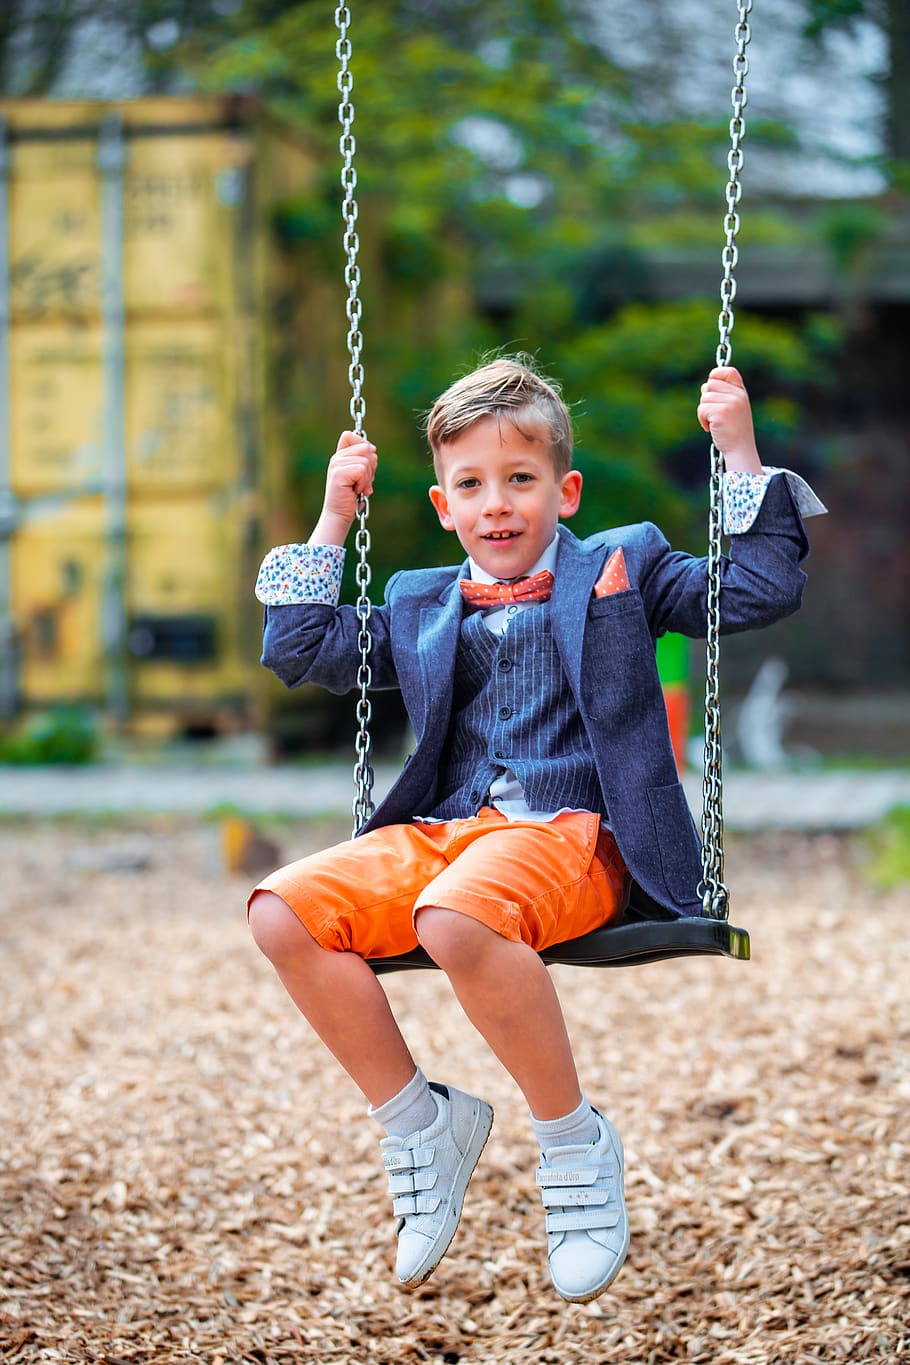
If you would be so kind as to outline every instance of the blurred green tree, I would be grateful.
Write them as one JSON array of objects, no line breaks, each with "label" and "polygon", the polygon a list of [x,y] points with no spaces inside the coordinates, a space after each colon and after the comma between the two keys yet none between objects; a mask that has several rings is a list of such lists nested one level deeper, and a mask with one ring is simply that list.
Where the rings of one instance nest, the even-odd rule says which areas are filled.
[{"label": "blurred green tree", "polygon": [[[729,108],[706,121],[657,114],[652,82],[611,61],[593,37],[593,10],[578,0],[373,0],[352,6],[359,186],[363,243],[367,400],[383,424],[369,429],[383,450],[383,473],[373,511],[378,580],[400,562],[450,558],[456,549],[427,516],[428,462],[415,415],[487,349],[524,347],[562,380],[575,415],[587,494],[578,527],[650,516],[693,548],[703,542],[705,443],[693,417],[698,383],[712,361],[716,339],[717,298],[666,303],[650,277],[654,251],[681,245],[717,250],[718,277]],[[0,27],[0,63],[6,89],[49,89],[80,23],[93,16],[120,24],[140,47],[150,89],[187,88],[251,92],[311,142],[322,170],[310,192],[282,205],[275,225],[300,286],[315,275],[337,282],[337,318],[343,318],[334,7],[311,0],[84,0],[9,0]],[[796,386],[819,381],[834,329],[812,320],[800,327],[743,316],[737,320],[734,354],[756,393],[778,394],[755,405],[762,446],[773,459],[798,425]],[[314,372],[303,393],[289,392],[302,527],[314,516],[337,416],[313,406],[322,389]],[[747,246],[804,232],[768,209],[749,204],[743,233]],[[806,22],[818,27],[873,10],[878,0],[811,0]],[[751,144],[794,136],[750,116]],[[325,336],[343,364],[343,327],[326,325]],[[41,62],[10,67],[10,53],[45,53]]]},{"label": "blurred green tree", "polygon": [[[716,122],[648,121],[630,77],[590,41],[566,0],[443,4],[372,0],[352,21],[362,234],[379,253],[364,270],[367,397],[380,390],[398,412],[391,431],[370,430],[385,454],[373,515],[379,580],[401,561],[451,558],[458,551],[427,516],[428,464],[413,415],[488,348],[525,348],[561,379],[574,410],[587,491],[577,529],[648,516],[693,547],[703,542],[705,443],[693,416],[699,381],[712,362],[716,341],[716,301],[660,302],[649,284],[649,258],[655,247],[680,243],[718,249],[729,111],[718,109]],[[318,150],[324,174],[309,195],[283,205],[277,226],[307,271],[335,272],[342,310],[335,35],[328,6],[249,4],[231,32],[198,33],[186,54],[198,81],[210,89],[255,90],[282,119],[303,128]],[[805,329],[743,317],[736,331],[737,360],[784,396],[757,404],[756,414],[765,449],[778,450],[799,421],[791,387],[820,375],[819,356],[834,338],[830,327]],[[306,410],[297,419],[297,472],[310,519],[319,499],[328,436],[325,414]],[[472,305],[447,327],[432,327],[416,308],[409,325],[388,328],[402,296],[431,297],[445,279],[467,286]],[[773,240],[794,230],[758,208],[748,218],[749,241]],[[779,137],[779,129],[750,128],[750,136]]]}]

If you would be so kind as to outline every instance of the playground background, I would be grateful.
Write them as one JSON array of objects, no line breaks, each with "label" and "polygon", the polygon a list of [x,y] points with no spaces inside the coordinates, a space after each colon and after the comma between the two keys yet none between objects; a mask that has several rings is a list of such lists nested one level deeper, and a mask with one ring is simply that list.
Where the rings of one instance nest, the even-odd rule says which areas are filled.
[{"label": "playground background", "polygon": [[[0,29],[0,974],[0,1362],[25,1363],[567,1365],[903,1361],[910,1352],[908,1187],[910,822],[908,243],[910,13],[900,0],[760,0],[754,20],[734,359],[749,377],[765,456],[806,473],[832,511],[814,524],[806,607],[789,623],[723,644],[728,854],[734,917],[752,932],[753,962],[678,961],[620,972],[557,971],[586,1088],[617,1118],[626,1143],[633,1240],[628,1266],[605,1299],[568,1309],[547,1286],[532,1145],[520,1097],[471,1032],[438,973],[391,978],[387,988],[425,1069],[489,1096],[498,1116],[450,1256],[417,1295],[402,1296],[393,1280],[393,1228],[364,1103],[291,1009],[244,929],[243,899],[260,871],[350,832],[353,701],[282,692],[258,666],[258,614],[249,585],[260,552],[306,532],[318,505],[326,456],[348,416],[332,5],[245,0],[9,0]],[[650,516],[693,551],[704,546],[706,447],[691,410],[715,345],[734,6],[635,0],[595,4],[373,0],[354,8],[368,425],[385,458],[373,509],[375,592],[399,563],[449,560],[452,548],[424,515],[428,465],[415,414],[485,347],[526,345],[563,379],[576,416],[591,525]],[[662,665],[683,719],[684,782],[699,812],[700,651],[674,643]],[[375,697],[378,789],[388,782],[408,740],[393,698]]]},{"label": "playground background", "polygon": [[[249,590],[259,556],[271,544],[305,536],[321,497],[327,453],[349,418],[333,7],[281,0],[11,6],[0,34],[0,761],[71,756],[74,728],[95,753],[120,741],[264,735],[271,756],[347,751],[350,706],[308,688],[290,697],[258,666],[258,611]],[[450,562],[454,547],[426,513],[430,471],[417,416],[453,377],[489,348],[526,346],[565,383],[587,487],[578,532],[649,517],[688,550],[706,544],[706,443],[693,415],[699,384],[715,353],[735,6],[376,3],[353,14],[367,428],[383,453],[371,512],[373,595],[405,563]],[[772,630],[726,642],[724,698],[738,706],[770,660],[787,693],[775,712],[769,692],[734,755],[748,762],[910,758],[907,10],[899,3],[766,0],[753,17],[733,359],[747,375],[767,463],[792,465],[808,476],[832,511],[811,524],[813,554],[804,610]],[[678,725],[698,735],[701,662],[697,645],[662,659]],[[375,701],[379,750],[397,755],[404,740],[401,708],[389,694]],[[749,748],[748,731],[767,728],[768,743]]]}]

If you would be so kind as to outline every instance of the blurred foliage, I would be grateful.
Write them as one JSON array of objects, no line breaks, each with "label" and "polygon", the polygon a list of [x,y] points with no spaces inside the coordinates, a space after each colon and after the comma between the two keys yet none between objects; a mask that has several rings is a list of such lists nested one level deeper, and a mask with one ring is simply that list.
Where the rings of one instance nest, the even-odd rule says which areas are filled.
[{"label": "blurred foliage", "polygon": [[827,246],[833,263],[842,278],[848,278],[859,268],[871,248],[881,243],[888,233],[889,217],[879,205],[860,201],[836,202],[819,213],[817,220],[819,236]]},{"label": "blurred foliage", "polygon": [[95,23],[115,27],[125,52],[133,47],[141,57],[146,88],[149,93],[171,89],[180,66],[168,40],[169,30],[189,32],[219,27],[227,10],[237,7],[228,0],[2,0],[0,7],[0,92],[10,96],[43,96],[51,90],[75,50],[84,42],[85,28]]},{"label": "blurred foliage", "polygon": [[83,764],[93,762],[98,756],[100,739],[97,727],[91,715],[81,708],[61,707],[30,718],[15,728],[5,732],[0,731],[0,762],[18,765],[63,764]]},{"label": "blurred foliage", "polygon": [[892,890],[903,884],[910,884],[910,805],[899,805],[891,810],[886,817],[862,836],[867,856],[863,867],[864,875],[873,885],[883,890]]},{"label": "blurred foliage", "polygon": [[[579,533],[647,516],[679,543],[698,548],[704,541],[707,443],[694,417],[698,386],[714,359],[718,304],[708,298],[661,302],[650,280],[652,254],[681,247],[718,251],[718,279],[729,111],[720,108],[716,121],[649,121],[641,90],[587,38],[566,2],[421,4],[374,0],[356,10],[351,28],[362,236],[367,425],[383,459],[371,513],[377,581],[404,563],[458,560],[460,549],[436,525],[424,491],[433,478],[417,418],[446,385],[493,350],[529,349],[562,385],[578,428],[577,464],[586,477],[585,499],[573,526]],[[211,90],[254,90],[278,117],[304,130],[324,168],[310,192],[280,206],[275,225],[302,285],[312,271],[339,280],[337,307],[343,309],[335,37],[330,8],[308,3],[277,7],[253,0],[218,35],[198,33],[184,54],[200,84]],[[819,319],[800,325],[744,316],[736,322],[735,356],[756,395],[756,424],[768,461],[780,460],[798,428],[801,394],[825,382],[825,359],[836,342],[837,328]],[[305,401],[293,409],[294,470],[303,527],[315,518],[334,430]],[[767,207],[745,229],[756,242],[793,241],[795,228]],[[755,123],[749,138],[780,144],[793,135],[785,127]],[[434,304],[444,313],[444,326],[427,323]],[[344,347],[337,331],[325,344]]]},{"label": "blurred foliage", "polygon": [[[649,517],[681,545],[696,549],[704,542],[707,441],[694,419],[699,383],[714,360],[718,299],[687,297],[684,279],[670,302],[653,278],[655,259],[715,250],[719,282],[730,107],[708,120],[666,117],[653,70],[621,67],[597,44],[593,10],[578,0],[371,0],[351,7],[363,279],[367,425],[383,459],[371,516],[377,582],[401,564],[460,558],[458,547],[436,525],[424,492],[432,476],[418,417],[449,382],[492,350],[529,349],[562,384],[575,418],[586,491],[576,530]],[[297,522],[303,531],[316,518],[328,454],[347,417],[331,375],[345,369],[342,268],[334,6],[307,0],[69,0],[65,7],[35,0],[10,0],[0,24],[0,60],[27,22],[48,24],[43,50],[63,51],[66,16],[115,15],[139,44],[152,88],[250,92],[308,141],[321,168],[308,192],[278,206],[274,227],[296,289],[280,326],[299,363],[283,397],[292,440]],[[838,341],[836,324],[819,317],[772,321],[744,313],[736,318],[733,359],[748,378],[763,455],[781,464],[798,431],[802,403],[828,381],[827,361]],[[821,228],[834,261],[849,273],[878,233],[878,210],[860,205],[833,208]],[[800,245],[820,230],[817,219],[801,221],[746,201],[741,245]],[[888,0],[806,0],[806,33],[813,37],[861,18],[888,24]],[[747,149],[797,145],[800,130],[749,116]],[[330,280],[333,293],[308,304],[307,281]]]},{"label": "blurred foliage", "polygon": [[887,0],[809,0],[806,33],[808,37],[817,38],[835,28],[848,28],[855,20],[866,17],[882,18],[886,9]]}]

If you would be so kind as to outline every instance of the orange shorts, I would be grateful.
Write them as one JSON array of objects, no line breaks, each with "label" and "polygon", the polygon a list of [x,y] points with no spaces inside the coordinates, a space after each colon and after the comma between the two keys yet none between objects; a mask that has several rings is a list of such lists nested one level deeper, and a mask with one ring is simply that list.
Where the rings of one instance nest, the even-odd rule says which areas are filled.
[{"label": "orange shorts", "polygon": [[386,826],[283,867],[263,879],[249,896],[248,905],[259,890],[273,892],[286,902],[320,945],[329,950],[354,952],[365,958],[393,956],[418,946],[413,918],[420,907],[446,907],[482,922],[507,939],[527,943],[536,950],[575,937],[618,917],[624,908],[628,883],[625,866],[611,834],[600,830],[599,815],[581,811],[563,812],[547,822],[508,820],[493,808],[483,807],[476,817],[446,822]]}]

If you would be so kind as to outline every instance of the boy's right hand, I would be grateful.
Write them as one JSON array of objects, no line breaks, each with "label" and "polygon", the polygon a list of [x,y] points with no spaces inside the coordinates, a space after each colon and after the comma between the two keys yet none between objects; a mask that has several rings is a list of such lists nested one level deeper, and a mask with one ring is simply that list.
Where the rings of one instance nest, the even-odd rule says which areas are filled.
[{"label": "boy's right hand", "polygon": [[377,461],[376,447],[361,435],[350,431],[344,431],[329,462],[322,512],[310,538],[312,544],[343,544],[357,513],[357,502],[361,494],[368,496],[372,494]]}]

